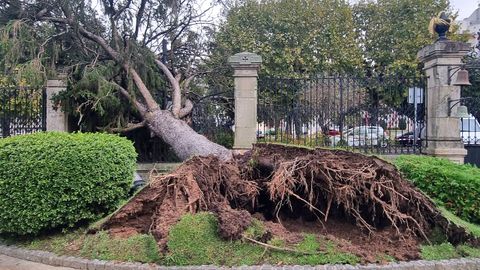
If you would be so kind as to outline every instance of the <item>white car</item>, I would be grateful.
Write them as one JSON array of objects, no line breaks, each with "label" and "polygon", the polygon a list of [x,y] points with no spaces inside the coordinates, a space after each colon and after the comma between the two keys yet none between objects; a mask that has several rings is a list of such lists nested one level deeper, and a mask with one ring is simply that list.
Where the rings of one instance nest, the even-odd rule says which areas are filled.
[{"label": "white car", "polygon": [[472,115],[471,115],[467,118],[461,118],[459,122],[460,132],[462,139],[464,144],[480,144],[480,125],[476,118]]},{"label": "white car", "polygon": [[331,136],[331,146],[339,146],[342,144],[341,141],[342,140],[350,147],[372,146],[376,146],[387,147],[387,139],[388,137],[385,133],[383,128],[379,126],[359,126],[347,130],[341,135]]}]

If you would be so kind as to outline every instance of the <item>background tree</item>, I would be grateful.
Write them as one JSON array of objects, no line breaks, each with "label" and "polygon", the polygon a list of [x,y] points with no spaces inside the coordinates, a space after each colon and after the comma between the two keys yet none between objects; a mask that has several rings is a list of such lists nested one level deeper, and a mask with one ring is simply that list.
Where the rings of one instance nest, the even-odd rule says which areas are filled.
[{"label": "background tree", "polygon": [[304,77],[319,72],[354,71],[356,67],[361,65],[361,52],[355,44],[354,28],[352,14],[348,2],[341,0],[302,1],[298,0],[284,0],[276,1],[271,0],[267,1],[248,1],[243,5],[233,7],[228,13],[226,20],[215,36],[215,42],[212,48],[212,57],[211,62],[217,66],[221,64],[225,65],[226,56],[245,51],[257,53],[263,57],[261,74],[273,76],[296,77]]},{"label": "background tree", "polygon": [[[413,119],[414,109],[407,103],[408,87],[424,87],[424,81],[421,77],[423,73],[422,67],[417,58],[417,53],[421,48],[434,42],[438,38],[429,33],[428,27],[430,19],[441,11],[445,11],[452,14],[448,0],[400,0],[396,1],[384,0],[373,1],[369,0],[362,0],[353,5],[358,44],[361,48],[364,59],[365,87],[368,93],[369,114],[373,116],[370,123],[377,123],[379,110],[390,113],[393,107],[397,111]],[[452,40],[461,40],[465,41],[465,37],[457,34],[453,31],[449,36]],[[458,27],[454,25],[453,30]]]},{"label": "background tree", "polygon": [[[417,52],[423,47],[433,43],[437,37],[431,35],[428,30],[429,20],[440,11],[451,11],[450,5],[448,0],[400,0],[396,1],[384,0],[362,0],[353,5],[353,9],[357,34],[357,41],[362,50],[366,66],[370,72],[375,72],[381,74],[392,74],[413,75],[422,72],[419,67],[419,63],[416,57]],[[464,36],[456,34],[454,30],[450,35],[450,39],[466,41]]]},{"label": "background tree", "polygon": [[[337,0],[309,0],[305,1],[295,0],[246,1],[242,3],[236,2],[232,4],[224,22],[215,34],[210,49],[211,58],[207,61],[207,67],[228,67],[226,60],[231,55],[245,51],[253,52],[262,56],[263,61],[260,71],[261,80],[266,77],[293,78],[307,78],[318,73],[355,72],[362,63],[361,51],[355,43],[355,37],[352,13],[347,1]],[[286,132],[296,136],[301,135],[302,130],[301,123],[310,121],[309,114],[305,112],[307,100],[300,98],[305,84],[300,81],[291,80],[287,83],[260,83],[262,97],[260,103],[271,108],[275,106],[278,115],[285,115],[284,119],[279,118],[274,120],[261,110],[259,116],[259,122],[263,121],[278,130],[281,121],[287,122]],[[227,87],[232,88],[229,80],[222,80],[218,78],[231,78],[230,69],[223,69],[215,74],[215,81],[211,80],[211,86],[227,82]],[[231,91],[227,97],[232,97]]]}]

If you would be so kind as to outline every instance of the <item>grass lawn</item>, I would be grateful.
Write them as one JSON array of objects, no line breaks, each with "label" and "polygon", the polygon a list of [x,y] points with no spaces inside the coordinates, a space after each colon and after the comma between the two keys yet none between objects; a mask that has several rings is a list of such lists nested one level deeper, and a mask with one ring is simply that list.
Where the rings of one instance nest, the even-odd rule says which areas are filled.
[{"label": "grass lawn", "polygon": [[[273,238],[267,243],[272,246],[292,249],[297,252],[285,251],[278,251],[242,240],[230,241],[223,240],[217,235],[218,226],[217,221],[213,214],[204,212],[194,215],[187,214],[171,229],[168,244],[168,251],[164,255],[160,252],[153,236],[140,234],[131,236],[127,238],[113,238],[107,233],[102,231],[96,234],[86,234],[86,229],[57,233],[52,235],[39,237],[32,239],[5,237],[1,239],[8,244],[14,244],[24,248],[49,251],[59,255],[77,256],[92,259],[154,263],[171,266],[198,265],[204,265],[209,264],[230,266],[263,264],[284,265],[356,264],[360,262],[360,258],[352,254],[339,251],[334,243],[328,240],[312,234],[305,234],[301,242],[293,246],[287,246],[282,239]],[[448,243],[437,243],[439,244],[421,246],[421,258],[428,260],[437,260],[467,257],[480,257],[480,249],[464,245],[455,247]],[[441,209],[450,220],[478,236],[480,232],[480,226],[465,222],[444,209]],[[245,232],[246,237],[253,238],[263,234],[264,230],[262,223],[257,221]],[[379,261],[394,261],[393,257],[379,255]]]}]

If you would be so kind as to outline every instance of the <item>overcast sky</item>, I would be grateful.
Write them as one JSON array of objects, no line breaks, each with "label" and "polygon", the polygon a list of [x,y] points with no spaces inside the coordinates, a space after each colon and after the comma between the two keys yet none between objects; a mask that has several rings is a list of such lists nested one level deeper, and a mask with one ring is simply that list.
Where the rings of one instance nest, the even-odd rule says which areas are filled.
[{"label": "overcast sky", "polygon": [[454,10],[459,12],[459,16],[457,20],[458,21],[463,19],[471,15],[476,8],[478,8],[480,0],[450,0],[451,6],[452,6]]}]

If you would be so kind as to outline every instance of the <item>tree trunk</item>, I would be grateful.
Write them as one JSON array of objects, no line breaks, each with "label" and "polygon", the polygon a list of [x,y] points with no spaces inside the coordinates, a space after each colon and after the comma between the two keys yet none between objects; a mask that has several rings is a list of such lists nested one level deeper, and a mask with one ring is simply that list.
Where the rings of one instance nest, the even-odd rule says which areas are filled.
[{"label": "tree trunk", "polygon": [[213,155],[218,157],[223,160],[227,160],[232,158],[232,152],[226,148],[209,140],[205,137],[197,133],[185,122],[174,117],[170,111],[162,110],[155,110],[157,111],[147,113],[144,119],[145,119],[150,130],[157,136],[158,136],[171,146],[175,153],[181,160],[185,160],[193,156],[204,156]]}]

